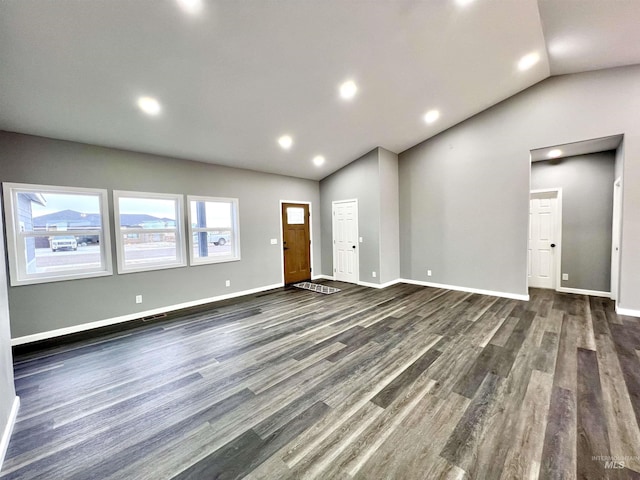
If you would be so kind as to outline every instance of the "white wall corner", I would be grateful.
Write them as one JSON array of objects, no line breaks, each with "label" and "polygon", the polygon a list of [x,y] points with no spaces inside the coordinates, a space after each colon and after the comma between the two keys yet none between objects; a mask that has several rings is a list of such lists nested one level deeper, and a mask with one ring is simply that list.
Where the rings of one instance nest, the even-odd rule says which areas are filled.
[{"label": "white wall corner", "polygon": [[383,289],[401,282],[401,280],[400,279],[396,279],[391,281],[380,284],[377,284],[361,281],[358,282],[358,285],[368,287],[370,288]]},{"label": "white wall corner", "polygon": [[640,317],[640,310],[629,309],[621,307],[620,308],[617,304],[615,309],[617,314],[620,315],[631,316],[636,317]]},{"label": "white wall corner", "polygon": [[519,294],[508,292],[493,291],[459,286],[434,283],[408,279],[400,279],[399,282],[422,286],[465,292],[498,297],[524,301],[529,301],[530,298],[528,294]]},{"label": "white wall corner", "polygon": [[16,424],[18,412],[20,404],[20,399],[17,395],[14,400],[10,414],[8,420],[1,438],[0,439],[0,471],[2,470],[2,466],[8,449],[9,443],[15,424]]},{"label": "white wall corner", "polygon": [[582,295],[601,297],[611,298],[611,292],[607,292],[590,290],[573,288],[565,287],[559,287],[555,290],[562,293],[568,293]]}]

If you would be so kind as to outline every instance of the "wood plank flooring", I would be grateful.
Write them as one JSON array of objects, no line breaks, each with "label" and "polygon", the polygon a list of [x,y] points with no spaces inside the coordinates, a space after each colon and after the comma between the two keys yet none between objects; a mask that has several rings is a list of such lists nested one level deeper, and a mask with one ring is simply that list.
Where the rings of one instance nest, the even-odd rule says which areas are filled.
[{"label": "wood plank flooring", "polygon": [[402,284],[380,290],[327,281],[343,291],[327,296],[294,288],[285,288],[170,314],[121,332],[109,331],[94,338],[15,355],[15,378],[22,405],[0,478],[5,479],[272,479],[433,479],[565,479],[640,478],[640,319],[616,315],[611,300],[532,289],[529,302]]}]

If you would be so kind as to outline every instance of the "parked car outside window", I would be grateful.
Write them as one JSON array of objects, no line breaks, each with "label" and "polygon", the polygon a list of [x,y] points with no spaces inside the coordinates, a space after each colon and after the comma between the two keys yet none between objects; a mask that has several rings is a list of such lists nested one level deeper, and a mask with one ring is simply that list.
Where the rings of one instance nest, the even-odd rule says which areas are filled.
[{"label": "parked car outside window", "polygon": [[209,233],[208,235],[208,239],[209,243],[212,243],[217,246],[223,246],[228,243],[230,242],[230,235],[228,234],[219,234]]},{"label": "parked car outside window", "polygon": [[57,236],[50,239],[51,251],[55,252],[61,250],[70,250],[77,251],[77,242],[75,236]]}]

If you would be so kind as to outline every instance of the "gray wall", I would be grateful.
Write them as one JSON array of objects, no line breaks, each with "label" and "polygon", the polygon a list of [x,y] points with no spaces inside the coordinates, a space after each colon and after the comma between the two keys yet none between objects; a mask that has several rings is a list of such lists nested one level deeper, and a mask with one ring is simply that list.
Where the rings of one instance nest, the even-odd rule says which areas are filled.
[{"label": "gray wall", "polygon": [[[0,274],[0,438],[2,438],[8,424],[8,421],[15,398],[10,328],[7,287],[7,280],[5,275]],[[0,255],[0,273],[6,269],[4,255]],[[0,234],[0,252],[4,247],[4,239]],[[0,232],[2,229],[2,217],[0,214]],[[2,464],[2,452],[0,452],[0,469]],[[0,199],[0,206],[2,202]]]},{"label": "gray wall", "polygon": [[[14,287],[9,290],[12,334],[14,338],[172,305],[265,286],[282,282],[280,232],[280,200],[312,201],[313,259],[314,275],[320,266],[319,182],[224,167],[157,156],[4,132],[0,132],[0,181],[53,185],[109,188],[110,205],[114,189],[150,192],[191,194],[239,198],[242,261],[128,274],[97,278]],[[134,294],[143,294],[144,303],[136,306]],[[115,242],[112,241],[114,272],[116,272]],[[278,238],[278,245],[270,245],[270,238]],[[231,288],[224,287],[227,279],[231,280]],[[113,212],[111,207],[111,224],[113,228]]]},{"label": "gray wall", "polygon": [[562,287],[608,292],[610,291],[612,223],[615,151],[610,151],[565,158],[558,161],[533,162],[531,168],[531,190],[562,187],[562,259],[561,272],[569,275],[569,281],[562,281]]},{"label": "gray wall", "polygon": [[[358,214],[359,236],[363,238],[363,243],[359,243],[359,281],[380,284],[380,175],[377,148],[363,156],[324,179],[320,183],[322,242],[323,247],[322,256],[322,272],[326,275],[333,276],[332,210],[332,202],[341,200],[358,199]],[[374,270],[379,275],[375,278],[371,277]]]},{"label": "gray wall", "polygon": [[[640,65],[550,78],[450,129],[400,154],[400,207],[401,275],[406,278],[515,294],[527,294],[526,259],[529,198],[529,152],[533,149],[624,133],[624,177],[620,299],[618,305],[622,308],[640,310],[640,244],[637,240],[640,236],[640,125],[637,120],[640,109]],[[433,268],[433,277],[426,278],[426,268]]]},{"label": "gray wall", "polygon": [[380,283],[384,283],[398,279],[400,275],[399,264],[400,260],[399,243],[399,198],[398,155],[379,147],[380,206]]}]

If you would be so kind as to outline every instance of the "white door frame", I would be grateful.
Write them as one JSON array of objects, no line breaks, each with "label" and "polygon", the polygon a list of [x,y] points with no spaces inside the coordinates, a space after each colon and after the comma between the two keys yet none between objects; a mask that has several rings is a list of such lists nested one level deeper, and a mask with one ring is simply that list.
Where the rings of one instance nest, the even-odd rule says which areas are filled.
[{"label": "white door frame", "polygon": [[[553,258],[554,264],[554,281],[553,290],[560,291],[562,287],[561,279],[562,239],[562,190],[561,186],[556,188],[538,189],[530,190],[529,203],[529,214],[531,199],[538,195],[553,193],[556,193],[556,213],[555,211],[556,220],[554,225],[556,241],[555,254]],[[528,272],[527,274],[527,287],[528,285]]]},{"label": "white door frame", "polygon": [[612,241],[611,288],[611,299],[617,302],[619,295],[619,288],[621,257],[622,220],[622,191],[623,193],[622,177],[618,177],[614,182],[613,192],[612,237]]},{"label": "white door frame", "polygon": [[336,201],[332,201],[332,244],[333,260],[332,264],[333,272],[333,277],[335,280],[336,266],[336,260],[337,256],[336,253],[335,230],[335,205],[341,203],[348,203],[355,202],[356,210],[356,241],[357,245],[355,259],[356,284],[359,284],[359,253],[360,249],[359,236],[359,213],[358,198],[353,199],[348,199]]},{"label": "white door frame", "polygon": [[313,217],[312,210],[312,202],[308,201],[290,200],[279,200],[279,221],[280,229],[279,234],[281,269],[280,267],[282,283],[280,284],[285,285],[284,266],[283,232],[282,213],[282,207],[284,203],[301,204],[305,204],[309,206],[309,220],[310,254],[310,258],[311,278],[314,279],[313,258],[313,238],[312,221]]}]

